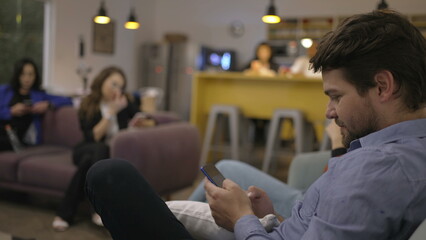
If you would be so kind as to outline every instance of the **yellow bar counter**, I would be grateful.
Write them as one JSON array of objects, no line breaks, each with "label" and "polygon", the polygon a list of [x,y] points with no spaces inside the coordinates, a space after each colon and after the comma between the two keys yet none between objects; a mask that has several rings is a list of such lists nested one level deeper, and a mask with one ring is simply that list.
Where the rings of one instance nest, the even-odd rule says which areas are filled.
[{"label": "yellow bar counter", "polygon": [[239,106],[245,117],[264,119],[271,119],[275,109],[279,108],[298,109],[303,111],[307,120],[313,124],[316,132],[317,139],[321,140],[324,129],[325,112],[328,101],[328,97],[323,93],[322,80],[299,77],[290,78],[282,76],[273,77],[249,76],[237,72],[213,73],[200,72],[195,74],[192,85],[191,123],[197,126],[203,136],[206,127],[209,111],[212,105],[219,104],[225,104]]}]

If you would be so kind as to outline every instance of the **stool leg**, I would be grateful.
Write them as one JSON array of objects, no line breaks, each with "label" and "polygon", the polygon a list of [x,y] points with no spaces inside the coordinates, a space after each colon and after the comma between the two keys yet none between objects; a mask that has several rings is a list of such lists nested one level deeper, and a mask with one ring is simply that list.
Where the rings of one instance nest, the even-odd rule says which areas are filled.
[{"label": "stool leg", "polygon": [[252,153],[253,149],[252,143],[250,140],[250,132],[249,121],[242,116],[240,114],[239,118],[240,128],[239,127],[240,141],[240,150],[239,152],[241,160],[242,158],[245,162],[249,162],[249,163],[253,161]]},{"label": "stool leg", "polygon": [[213,112],[209,114],[209,117],[207,127],[204,138],[203,145],[200,162],[200,166],[204,166],[206,163],[210,149],[212,137],[213,137],[213,133],[216,119],[217,119],[217,114],[214,112]]},{"label": "stool leg", "polygon": [[231,152],[231,158],[234,160],[241,160],[239,157],[239,151],[238,147],[239,143],[239,133],[238,116],[239,118],[238,114],[230,114],[229,117],[230,132]]},{"label": "stool leg", "polygon": [[212,148],[212,146],[217,147],[222,147],[224,142],[226,141],[228,136],[227,131],[228,130],[224,128],[229,126],[228,125],[228,115],[221,113],[217,113],[212,136],[212,140],[210,144],[210,148],[211,148],[210,152],[213,162],[224,157],[223,152],[219,151],[216,149]]},{"label": "stool leg", "polygon": [[295,115],[293,120],[295,133],[295,145],[296,154],[297,154],[301,153],[303,148],[303,144],[305,144],[305,136],[304,121],[302,116],[300,115]]},{"label": "stool leg", "polygon": [[267,139],[265,152],[265,156],[263,161],[262,170],[263,171],[267,173],[269,169],[273,153],[275,143],[277,134],[279,134],[280,129],[281,121],[279,116],[274,115],[272,120],[270,124]]}]

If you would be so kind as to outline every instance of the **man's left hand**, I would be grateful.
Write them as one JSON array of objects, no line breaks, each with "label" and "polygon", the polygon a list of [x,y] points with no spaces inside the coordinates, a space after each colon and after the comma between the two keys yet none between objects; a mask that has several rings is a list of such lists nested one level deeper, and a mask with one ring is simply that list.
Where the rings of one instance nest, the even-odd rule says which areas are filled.
[{"label": "man's left hand", "polygon": [[269,197],[265,191],[260,188],[254,186],[250,186],[248,189],[248,194],[249,198],[251,201],[253,211],[258,218],[262,218],[267,215],[269,214],[273,214],[275,213],[272,201]]},{"label": "man's left hand", "polygon": [[211,211],[212,215],[215,220],[216,224],[232,232],[234,231],[234,227],[237,221],[242,217],[246,215],[254,215],[254,213],[251,206],[251,202],[247,195],[246,191],[242,189],[234,182],[226,178],[223,183],[223,188],[219,188],[206,179],[205,180],[205,185],[206,195]]}]

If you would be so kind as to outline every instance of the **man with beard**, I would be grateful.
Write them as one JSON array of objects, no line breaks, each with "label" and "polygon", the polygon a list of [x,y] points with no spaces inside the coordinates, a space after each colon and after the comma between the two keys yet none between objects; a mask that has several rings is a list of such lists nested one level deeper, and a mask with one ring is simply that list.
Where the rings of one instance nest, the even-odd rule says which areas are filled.
[{"label": "man with beard", "polygon": [[[295,203],[290,217],[268,232],[258,219],[275,212],[273,204],[267,193],[259,188],[251,188],[249,194],[233,181],[226,179],[220,189],[205,179],[205,190],[213,218],[218,225],[234,233],[236,239],[325,239],[329,240],[352,239],[407,239],[426,217],[426,40],[419,31],[404,17],[393,11],[385,10],[352,16],[344,21],[333,31],[324,36],[318,46],[317,53],[311,60],[314,71],[322,71],[324,92],[330,98],[325,115],[337,123],[343,136],[343,144],[349,149],[345,155],[330,160],[328,169],[306,192],[303,199]],[[99,163],[88,174],[87,190],[89,197],[114,239],[139,239],[145,236],[157,239],[191,239],[190,234],[154,193],[137,171],[124,161],[110,160]],[[276,192],[285,191],[278,186]],[[262,178],[260,173],[252,178]]]}]

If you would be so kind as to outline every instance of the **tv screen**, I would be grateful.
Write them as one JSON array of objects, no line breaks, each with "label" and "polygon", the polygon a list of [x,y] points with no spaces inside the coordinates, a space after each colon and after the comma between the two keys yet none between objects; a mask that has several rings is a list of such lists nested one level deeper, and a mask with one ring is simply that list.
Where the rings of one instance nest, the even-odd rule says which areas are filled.
[{"label": "tv screen", "polygon": [[236,56],[235,51],[231,50],[215,49],[204,47],[203,47],[201,51],[201,57],[200,70],[204,70],[227,71],[234,71],[236,67]]}]

